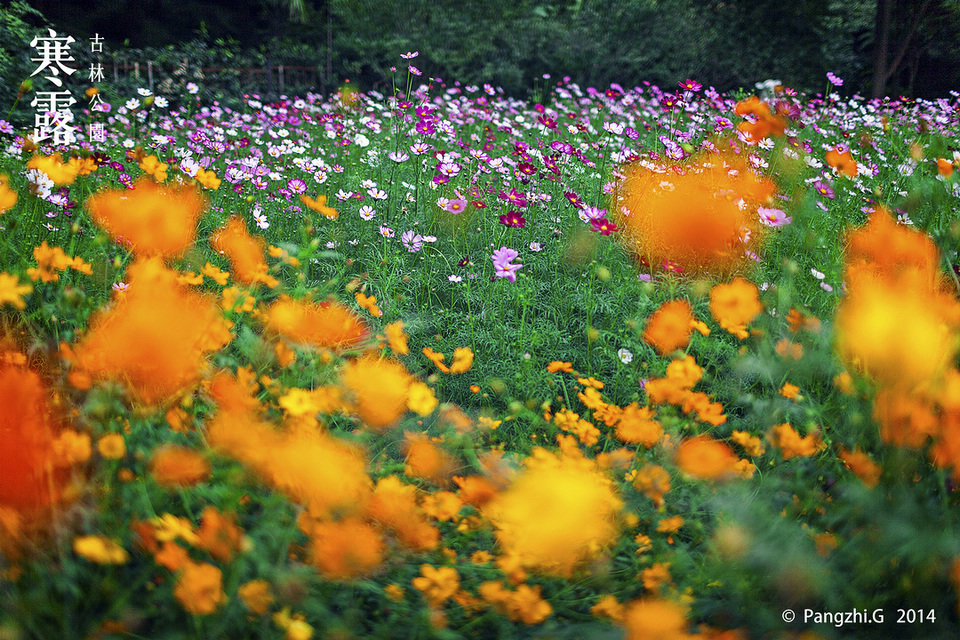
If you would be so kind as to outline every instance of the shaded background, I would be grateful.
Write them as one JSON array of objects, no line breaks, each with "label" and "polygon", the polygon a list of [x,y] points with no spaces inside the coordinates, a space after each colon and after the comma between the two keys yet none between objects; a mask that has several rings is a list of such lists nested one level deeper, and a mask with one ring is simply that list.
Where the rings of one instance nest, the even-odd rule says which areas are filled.
[{"label": "shaded background", "polygon": [[397,84],[406,84],[406,64],[398,54],[413,49],[421,53],[414,63],[429,77],[502,86],[508,94],[536,98],[548,82],[568,76],[582,85],[605,88],[613,81],[629,88],[645,80],[668,88],[689,77],[722,90],[752,89],[756,82],[772,78],[811,93],[827,91],[826,72],[831,70],[846,80],[838,91],[845,95],[943,97],[960,84],[960,0],[687,0],[251,0],[97,0],[17,2],[0,4],[0,110],[12,103],[21,80],[34,69],[29,42],[39,27],[48,25],[83,42],[97,32],[107,39],[101,56],[108,84],[121,95],[147,83],[147,62],[157,91],[177,96],[190,79],[203,86],[206,98],[226,100],[247,92],[266,97],[336,89],[347,77],[361,88],[392,92],[391,66],[397,66]]}]

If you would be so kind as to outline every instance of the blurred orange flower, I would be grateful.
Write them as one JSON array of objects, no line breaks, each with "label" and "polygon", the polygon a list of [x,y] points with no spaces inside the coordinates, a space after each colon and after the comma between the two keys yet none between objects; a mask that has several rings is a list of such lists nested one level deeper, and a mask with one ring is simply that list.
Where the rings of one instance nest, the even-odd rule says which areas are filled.
[{"label": "blurred orange flower", "polygon": [[675,462],[684,472],[696,477],[709,480],[718,479],[731,474],[739,460],[729,446],[706,435],[700,435],[684,439],[677,448]]},{"label": "blurred orange flower", "polygon": [[230,342],[232,336],[215,300],[185,288],[177,283],[177,274],[167,269],[156,259],[137,262],[128,268],[129,286],[126,294],[116,302],[93,316],[87,332],[75,346],[71,358],[76,368],[97,379],[114,379],[124,382],[135,399],[148,405],[154,405],[175,396],[178,392],[196,383],[206,362],[206,355]]},{"label": "blurred orange flower", "polygon": [[760,176],[742,159],[732,154],[696,156],[685,162],[667,167],[670,171],[644,163],[633,164],[622,169],[626,176],[611,208],[615,213],[615,221],[623,230],[622,238],[637,257],[656,268],[666,265],[687,272],[731,273],[746,263],[746,251],[758,249],[762,231],[755,208],[768,202],[776,192],[776,186],[768,179]]},{"label": "blurred orange flower", "polygon": [[728,284],[717,284],[710,291],[710,309],[714,318],[722,328],[735,335],[742,340],[749,336],[746,327],[763,309],[759,299],[757,286],[741,277],[736,277]]},{"label": "blurred orange flower", "polygon": [[650,317],[643,335],[644,340],[656,349],[660,355],[665,356],[679,349],[685,348],[689,342],[690,335],[693,329],[692,324],[694,320],[690,303],[685,300],[673,300],[660,306]]},{"label": "blurred orange flower", "polygon": [[186,564],[178,578],[174,591],[174,595],[186,611],[195,615],[205,615],[213,613],[218,607],[226,602],[227,598],[222,589],[222,572],[216,567],[207,563],[198,563],[191,561]]},{"label": "blurred orange flower", "polygon": [[410,386],[414,380],[403,365],[396,361],[368,355],[349,361],[340,373],[341,381],[350,394],[353,410],[366,424],[375,429],[384,429],[390,426],[402,415],[406,412]]},{"label": "blurred orange flower", "polygon": [[358,347],[367,336],[367,328],[359,317],[350,310],[337,302],[323,302],[318,304],[305,300],[294,300],[284,294],[265,311],[265,327],[295,342],[313,346],[331,348],[341,351]]},{"label": "blurred orange flower", "polygon": [[94,223],[105,230],[115,242],[125,244],[137,257],[153,257],[172,258],[181,255],[194,243],[198,221],[206,210],[208,202],[195,188],[183,185],[161,185],[151,180],[142,178],[134,184],[134,189],[110,189],[102,190],[87,199],[86,206]]},{"label": "blurred orange flower", "polygon": [[176,487],[194,485],[210,477],[210,466],[205,457],[196,451],[173,445],[165,445],[154,452],[150,465],[151,474],[157,483],[165,486]]},{"label": "blurred orange flower", "polygon": [[264,255],[266,243],[262,237],[249,235],[245,221],[236,216],[232,216],[225,225],[213,233],[210,238],[210,245],[217,251],[226,255],[230,262],[232,271],[236,280],[245,284],[263,283],[269,287],[277,287],[278,281],[268,274],[268,267]]}]

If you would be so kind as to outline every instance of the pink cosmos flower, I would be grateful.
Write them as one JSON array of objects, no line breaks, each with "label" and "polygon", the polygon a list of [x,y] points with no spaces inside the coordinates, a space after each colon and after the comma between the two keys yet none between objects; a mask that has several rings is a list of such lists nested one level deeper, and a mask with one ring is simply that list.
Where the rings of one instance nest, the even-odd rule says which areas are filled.
[{"label": "pink cosmos flower", "polygon": [[780,227],[792,223],[792,218],[786,215],[784,211],[774,208],[758,207],[758,213],[761,223],[767,226],[774,227]]}]

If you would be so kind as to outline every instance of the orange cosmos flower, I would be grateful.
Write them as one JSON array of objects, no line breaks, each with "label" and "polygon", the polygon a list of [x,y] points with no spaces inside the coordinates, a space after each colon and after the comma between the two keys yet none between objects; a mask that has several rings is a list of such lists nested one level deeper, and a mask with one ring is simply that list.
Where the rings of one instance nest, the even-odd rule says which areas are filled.
[{"label": "orange cosmos flower", "polygon": [[656,598],[636,600],[626,604],[624,616],[624,625],[627,631],[626,640],[685,640],[691,637],[687,632],[689,626],[684,608],[680,605],[670,601]]},{"label": "orange cosmos flower", "polygon": [[198,221],[206,210],[208,202],[195,188],[183,185],[162,185],[148,179],[142,178],[135,183],[133,189],[104,189],[87,199],[86,206],[94,223],[105,230],[115,242],[124,243],[137,257],[153,257],[171,258],[179,256],[194,243]]},{"label": "orange cosmos flower", "polygon": [[75,347],[71,358],[77,369],[94,378],[119,380],[125,384],[133,397],[144,404],[155,405],[175,395],[198,381],[208,353],[219,349],[231,340],[232,336],[214,300],[184,288],[176,282],[177,274],[163,267],[157,258],[138,262],[128,268],[130,286],[125,295],[106,310],[98,312],[90,321],[90,329]]},{"label": "orange cosmos flower", "polygon": [[198,540],[197,546],[207,551],[215,558],[223,562],[229,562],[235,552],[242,548],[243,538],[243,530],[236,525],[232,516],[225,515],[212,506],[208,506],[203,509],[201,525],[197,532]]},{"label": "orange cosmos flower", "polygon": [[780,448],[784,459],[789,459],[795,457],[805,457],[813,455],[818,449],[820,442],[813,433],[801,438],[789,423],[772,426],[767,436],[772,445]]},{"label": "orange cosmos flower", "polygon": [[841,301],[836,314],[836,349],[848,364],[866,373],[882,384],[907,390],[938,380],[952,363],[957,352],[957,330],[960,325],[960,305],[951,294],[930,291],[928,277],[916,273],[903,275],[895,285],[866,272],[851,276],[849,294]]},{"label": "orange cosmos flower", "polygon": [[739,157],[728,154],[697,156],[664,172],[637,164],[624,167],[625,179],[611,206],[617,225],[623,229],[622,238],[636,257],[657,268],[666,265],[688,272],[731,273],[746,263],[745,250],[757,250],[762,232],[755,207],[767,203],[775,193],[776,187],[771,181],[758,175]]},{"label": "orange cosmos flower", "polygon": [[783,117],[773,114],[768,104],[762,101],[755,95],[739,103],[735,106],[735,114],[742,116],[751,115],[752,121],[746,120],[738,125],[738,129],[748,135],[755,143],[771,135],[783,136],[786,126],[786,122]]},{"label": "orange cosmos flower", "polygon": [[415,487],[404,484],[395,476],[389,476],[378,481],[371,500],[367,506],[366,513],[369,517],[392,530],[403,545],[415,550],[426,551],[436,547],[439,540],[439,531],[428,523],[417,503]]},{"label": "orange cosmos flower", "polygon": [[174,487],[194,485],[210,477],[210,466],[205,457],[193,450],[173,445],[166,445],[156,451],[151,460],[151,474],[157,483],[166,486]]},{"label": "orange cosmos flower", "polygon": [[437,568],[424,563],[421,568],[421,575],[412,580],[413,587],[422,592],[432,607],[438,607],[457,592],[460,586],[459,575],[453,567],[443,567]]},{"label": "orange cosmos flower", "polygon": [[405,431],[406,465],[404,472],[407,476],[425,479],[441,485],[446,483],[454,468],[454,460],[450,455],[435,444],[426,434],[409,432]]},{"label": "orange cosmos flower", "polygon": [[9,185],[9,177],[5,174],[0,174],[0,214],[2,214],[9,210],[15,205],[18,200],[18,195]]},{"label": "orange cosmos flower", "polygon": [[[311,515],[317,518],[353,512],[363,507],[370,496],[370,479],[366,472],[366,460],[363,451],[328,434],[313,430],[278,431],[270,424],[259,419],[253,411],[242,407],[231,408],[221,403],[221,410],[207,426],[207,436],[211,446],[237,459],[254,469],[268,482],[307,508]],[[224,394],[224,400],[230,402],[231,391]]]},{"label": "orange cosmos flower", "polygon": [[643,335],[644,340],[658,351],[660,355],[665,356],[688,345],[694,319],[690,303],[685,300],[675,300],[663,304],[651,315]]},{"label": "orange cosmos flower", "polygon": [[710,310],[714,318],[722,328],[735,335],[742,340],[748,337],[746,326],[761,312],[763,308],[760,302],[756,285],[739,276],[729,283],[715,285],[710,291]]},{"label": "orange cosmos flower", "polygon": [[872,487],[876,486],[882,473],[881,467],[877,464],[865,453],[857,449],[850,451],[840,448],[840,457],[851,471],[860,478],[867,487]]},{"label": "orange cosmos flower", "polygon": [[267,273],[268,267],[264,255],[266,243],[262,237],[255,237],[250,235],[245,222],[237,216],[232,216],[225,225],[211,235],[210,244],[217,251],[226,255],[230,262],[232,271],[237,281],[246,284],[261,282],[270,287],[275,287],[279,282]]},{"label": "orange cosmos flower", "polygon": [[14,510],[19,516],[38,517],[54,502],[59,500],[65,478],[62,473],[54,472],[54,425],[45,387],[37,374],[23,366],[14,363],[12,358],[0,358],[0,432],[0,510],[7,508]]},{"label": "orange cosmos flower", "polygon": [[671,484],[669,472],[661,466],[654,464],[647,464],[637,472],[633,479],[633,486],[653,501],[658,508],[664,504],[664,494],[670,490]]},{"label": "orange cosmos flower", "polygon": [[262,615],[267,612],[274,600],[271,590],[270,583],[265,580],[258,579],[245,583],[238,588],[237,592],[247,609],[257,615]]},{"label": "orange cosmos flower", "polygon": [[20,284],[18,277],[4,272],[0,272],[0,306],[10,304],[18,309],[24,309],[26,304],[22,297],[28,294],[32,291],[32,286],[28,284]]},{"label": "orange cosmos flower", "polygon": [[376,296],[367,296],[360,292],[355,292],[355,301],[363,308],[367,310],[373,317],[381,317],[383,314],[382,310],[376,304],[377,300]]},{"label": "orange cosmos flower", "polygon": [[342,351],[358,347],[368,335],[367,329],[359,317],[350,310],[337,302],[323,302],[319,304],[304,300],[293,300],[284,294],[266,310],[266,328],[275,332],[295,342],[322,348],[330,348]]},{"label": "orange cosmos flower", "polygon": [[80,167],[80,160],[64,162],[60,153],[56,153],[50,156],[33,156],[27,163],[27,169],[35,169],[44,173],[58,186],[69,185],[75,181],[79,173]]},{"label": "orange cosmos flower", "polygon": [[204,170],[200,169],[195,176],[196,181],[206,188],[217,191],[221,183],[220,179],[213,170]]},{"label": "orange cosmos flower", "polygon": [[164,182],[167,177],[167,171],[168,165],[160,162],[156,155],[151,155],[146,157],[139,162],[139,167],[147,174],[153,176],[156,182]]},{"label": "orange cosmos flower", "polygon": [[712,480],[721,478],[732,473],[738,459],[729,446],[706,435],[701,435],[683,440],[677,449],[675,461],[678,467],[688,474],[699,478]]},{"label": "orange cosmos flower", "polygon": [[390,347],[397,355],[405,355],[409,353],[408,338],[404,330],[404,323],[400,320],[387,325],[385,328],[386,337]]},{"label": "orange cosmos flower", "polygon": [[92,275],[92,266],[84,261],[79,257],[70,258],[60,247],[50,247],[45,240],[40,246],[34,247],[33,255],[39,265],[35,268],[28,268],[27,273],[33,281],[40,280],[44,282],[59,281],[59,271],[65,271],[68,267],[88,275]]},{"label": "orange cosmos flower", "polygon": [[663,427],[653,418],[657,413],[648,407],[641,407],[635,401],[624,407],[616,427],[616,435],[618,440],[631,444],[641,444],[648,449],[659,442],[663,435]]},{"label": "orange cosmos flower", "polygon": [[301,202],[310,209],[325,216],[327,218],[332,220],[337,218],[338,214],[337,210],[326,205],[327,200],[327,196],[323,195],[318,195],[316,199],[313,199],[303,193],[300,197]]},{"label": "orange cosmos flower", "polygon": [[222,589],[222,572],[216,567],[207,563],[197,563],[190,560],[185,566],[177,581],[174,591],[174,595],[186,611],[195,615],[205,615],[213,613],[220,605],[225,603],[227,598]]},{"label": "orange cosmos flower", "polygon": [[857,163],[852,157],[849,150],[845,150],[841,153],[838,147],[827,151],[825,159],[829,166],[833,167],[837,173],[852,178],[858,176],[858,167]]},{"label": "orange cosmos flower", "polygon": [[341,382],[352,395],[354,412],[368,425],[376,429],[385,429],[394,423],[407,409],[409,389],[413,379],[402,364],[396,361],[379,359],[374,356],[366,356],[349,361],[341,372]]},{"label": "orange cosmos flower", "polygon": [[311,539],[311,559],[322,575],[330,579],[339,580],[350,579],[369,574],[379,566],[383,560],[384,542],[382,536],[372,525],[357,518],[353,517],[337,522],[331,521],[317,521],[307,525],[307,534]]}]

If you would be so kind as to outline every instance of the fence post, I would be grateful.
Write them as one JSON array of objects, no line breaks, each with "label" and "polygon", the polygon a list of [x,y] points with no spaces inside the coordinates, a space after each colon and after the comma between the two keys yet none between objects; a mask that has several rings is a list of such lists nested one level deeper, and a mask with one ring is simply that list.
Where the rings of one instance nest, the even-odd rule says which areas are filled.
[{"label": "fence post", "polygon": [[278,65],[279,79],[279,85],[281,94],[284,93],[284,65]]},{"label": "fence post", "polygon": [[137,61],[138,62],[134,62],[134,74],[137,80],[139,81],[140,77],[139,62]]},{"label": "fence post", "polygon": [[114,83],[118,83],[118,75],[117,62],[116,55],[114,54],[110,57],[112,57],[113,65],[113,73]]},{"label": "fence post", "polygon": [[152,94],[154,88],[153,77],[153,65],[152,61],[147,61],[147,68],[149,88]]}]

